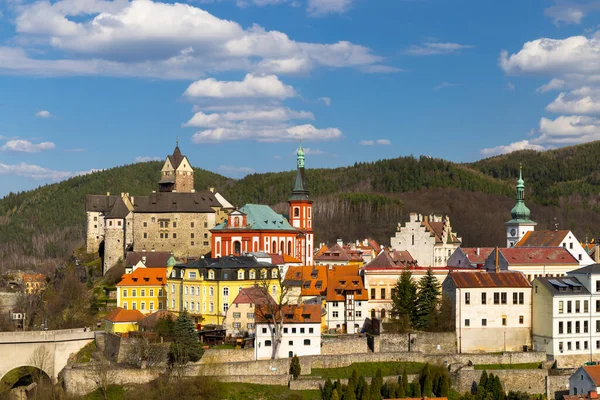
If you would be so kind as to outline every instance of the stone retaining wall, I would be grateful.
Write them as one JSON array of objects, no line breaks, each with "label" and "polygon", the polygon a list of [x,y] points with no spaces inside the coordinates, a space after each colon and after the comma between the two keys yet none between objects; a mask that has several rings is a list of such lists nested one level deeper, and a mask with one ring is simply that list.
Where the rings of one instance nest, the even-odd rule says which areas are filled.
[{"label": "stone retaining wall", "polygon": [[245,362],[254,361],[254,348],[249,348],[247,349],[209,349],[205,351],[199,364],[205,364],[241,362]]},{"label": "stone retaining wall", "polygon": [[370,352],[368,348],[366,336],[344,335],[338,336],[324,336],[322,339],[321,355],[354,354],[366,353]]},{"label": "stone retaining wall", "polygon": [[[66,393],[76,396],[83,396],[97,389],[97,384],[93,381],[94,371],[87,365],[83,365],[78,367],[66,368],[61,373],[64,379],[64,385]],[[165,369],[119,369],[114,371],[111,381],[115,384],[123,385],[130,384],[142,384],[147,383],[159,377],[159,376]]]},{"label": "stone retaining wall", "polygon": [[[546,394],[546,379],[548,375],[548,371],[544,369],[513,370],[491,370],[486,372],[499,376],[503,387],[506,392],[511,391],[523,391],[532,394]],[[483,370],[461,370],[455,376],[453,382],[454,389],[461,393],[472,390],[473,384],[478,384]]]}]

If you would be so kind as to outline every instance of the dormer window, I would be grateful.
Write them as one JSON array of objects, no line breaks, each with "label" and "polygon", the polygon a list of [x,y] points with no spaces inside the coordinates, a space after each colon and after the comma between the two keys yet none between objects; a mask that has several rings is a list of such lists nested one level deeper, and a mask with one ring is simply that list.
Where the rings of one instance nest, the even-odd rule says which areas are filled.
[{"label": "dormer window", "polygon": [[304,284],[304,288],[306,289],[310,288],[310,281],[305,281]]},{"label": "dormer window", "polygon": [[214,271],[209,271],[208,275],[208,279],[210,280],[214,280]]},{"label": "dormer window", "polygon": [[310,314],[302,314],[302,316],[304,319],[308,319],[310,318]]},{"label": "dormer window", "polygon": [[274,279],[278,278],[277,277],[277,269],[273,269],[272,272],[271,277]]},{"label": "dormer window", "polygon": [[287,314],[284,316],[288,319],[293,319],[293,314]]}]

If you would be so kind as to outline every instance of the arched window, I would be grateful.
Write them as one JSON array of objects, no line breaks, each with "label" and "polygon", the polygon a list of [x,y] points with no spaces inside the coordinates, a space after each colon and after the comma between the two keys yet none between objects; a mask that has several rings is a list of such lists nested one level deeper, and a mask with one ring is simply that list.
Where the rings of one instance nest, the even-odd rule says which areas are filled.
[{"label": "arched window", "polygon": [[280,243],[280,251],[283,252],[285,251],[285,245],[283,239]]},{"label": "arched window", "polygon": [[210,279],[214,279],[214,271],[209,271],[208,278]]},{"label": "arched window", "polygon": [[380,315],[381,313],[381,318],[382,320],[386,318],[386,310],[384,309],[382,309]]},{"label": "arched window", "polygon": [[251,270],[249,273],[249,277],[250,279],[254,279],[256,278],[256,274],[254,270]]},{"label": "arched window", "polygon": [[288,241],[287,252],[288,255],[291,255],[292,253],[292,242],[290,241]]},{"label": "arched window", "polygon": [[244,278],[244,272],[242,271],[238,271],[238,280],[243,280]]},{"label": "arched window", "polygon": [[267,271],[263,269],[260,273],[261,279],[266,279],[267,277]]},{"label": "arched window", "polygon": [[294,217],[299,217],[300,213],[299,207],[294,207]]},{"label": "arched window", "polygon": [[272,252],[275,253],[277,252],[277,246],[276,241],[273,241],[272,244]]},{"label": "arched window", "polygon": [[311,218],[311,207],[309,207],[307,208],[308,214],[308,218]]},{"label": "arched window", "polygon": [[239,255],[241,252],[241,243],[239,241],[235,241],[234,244],[234,254]]},{"label": "arched window", "polygon": [[375,309],[372,309],[371,312],[371,319],[375,319],[376,317],[376,313]]}]

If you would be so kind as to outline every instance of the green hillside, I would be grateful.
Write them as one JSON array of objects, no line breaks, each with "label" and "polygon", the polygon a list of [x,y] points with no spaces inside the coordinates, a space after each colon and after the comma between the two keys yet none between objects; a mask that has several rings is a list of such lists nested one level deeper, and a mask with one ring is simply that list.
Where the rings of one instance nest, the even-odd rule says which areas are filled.
[{"label": "green hillside", "polygon": [[[597,205],[600,197],[600,174],[594,161],[600,159],[600,141],[589,144],[544,152],[524,151],[486,159],[470,164],[459,164],[427,157],[404,157],[331,169],[309,169],[306,175],[314,202],[316,241],[330,241],[340,237],[346,240],[369,236],[387,244],[398,223],[406,219],[409,212],[429,213],[440,212],[450,215],[453,226],[467,245],[503,245],[504,231],[503,222],[509,219],[509,211],[514,203],[514,185],[520,162],[524,165],[528,204],[541,229],[559,223],[561,227],[572,229],[582,238],[600,236],[600,218]],[[155,190],[162,162],[148,162],[122,166],[71,179],[0,199],[0,258],[3,266],[27,267],[60,263],[75,247],[83,242],[85,223],[84,200],[86,194],[120,193],[125,192],[135,195],[146,195]],[[294,179],[294,171],[248,175],[240,180],[233,180],[208,171],[195,169],[195,186],[199,189],[214,187],[237,207],[248,202],[270,204],[283,213]]]}]

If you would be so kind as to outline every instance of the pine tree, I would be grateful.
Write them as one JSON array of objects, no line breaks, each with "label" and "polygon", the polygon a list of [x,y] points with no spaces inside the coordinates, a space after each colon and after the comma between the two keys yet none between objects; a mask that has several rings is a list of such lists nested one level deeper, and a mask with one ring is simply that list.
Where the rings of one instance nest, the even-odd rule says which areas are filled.
[{"label": "pine tree", "polygon": [[371,400],[369,388],[369,385],[365,382],[364,386],[362,386],[361,390],[358,396],[357,395],[358,400]]},{"label": "pine tree", "polygon": [[451,385],[450,378],[447,376],[443,376],[441,382],[439,392],[439,397],[445,397],[447,398],[449,394],[449,390]]},{"label": "pine tree", "polygon": [[298,378],[301,373],[301,367],[299,358],[295,354],[291,359],[289,372],[291,376],[292,374],[294,381]]},{"label": "pine tree", "polygon": [[415,326],[417,329],[424,330],[428,329],[430,325],[430,320],[433,314],[436,310],[440,293],[440,285],[437,279],[433,274],[431,267],[430,267],[425,275],[419,280],[419,289],[416,300],[416,309]]},{"label": "pine tree", "polygon": [[398,330],[404,332],[410,330],[415,314],[415,304],[417,288],[416,287],[412,280],[412,274],[408,268],[403,270],[397,283],[392,298],[392,318],[396,323]]},{"label": "pine tree", "polygon": [[331,399],[329,400],[340,400],[340,397],[338,393],[337,389],[332,391]]},{"label": "pine tree", "polygon": [[331,398],[333,390],[333,384],[330,378],[328,378],[325,383],[321,390],[321,399],[324,400],[331,400]]},{"label": "pine tree", "polygon": [[183,311],[177,319],[173,328],[173,340],[170,345],[169,358],[171,365],[182,366],[190,362],[195,362],[199,360],[203,354],[203,350],[201,346],[196,328],[193,322],[189,317],[186,310]]},{"label": "pine tree", "polygon": [[361,392],[362,393],[364,388],[367,384],[365,378],[361,375],[358,379],[355,392],[357,396],[358,399],[360,400],[361,396]]},{"label": "pine tree", "polygon": [[406,367],[405,367],[402,373],[402,383],[403,389],[405,396],[409,396],[410,390],[410,384],[408,381],[408,379]]},{"label": "pine tree", "polygon": [[352,372],[351,376],[348,383],[350,385],[354,388],[355,390],[358,384],[358,373],[356,369],[355,368]]},{"label": "pine tree", "polygon": [[343,395],[343,400],[356,400],[356,396],[355,394],[354,387],[352,384],[348,384],[345,388]]},{"label": "pine tree", "polygon": [[383,383],[384,383],[382,370],[379,367],[376,372],[376,374],[375,379],[377,380],[377,384],[381,390],[382,386],[383,388]]},{"label": "pine tree", "polygon": [[381,394],[381,388],[378,384],[377,378],[373,378],[371,382],[371,384],[369,388],[369,394],[370,400],[380,400],[382,399]]},{"label": "pine tree", "polygon": [[425,368],[423,369],[422,378],[422,393],[421,393],[423,397],[432,397],[433,395],[433,383],[431,370],[429,364],[426,364]]},{"label": "pine tree", "polygon": [[406,379],[404,376],[404,372],[398,379],[398,398],[403,398],[407,397],[406,390],[405,392],[404,385],[404,380]]},{"label": "pine tree", "polygon": [[420,382],[419,381],[416,377],[413,383],[414,387],[413,396],[415,398],[422,398]]}]

